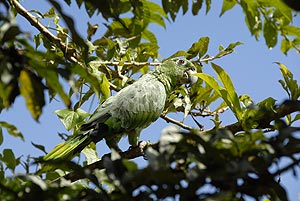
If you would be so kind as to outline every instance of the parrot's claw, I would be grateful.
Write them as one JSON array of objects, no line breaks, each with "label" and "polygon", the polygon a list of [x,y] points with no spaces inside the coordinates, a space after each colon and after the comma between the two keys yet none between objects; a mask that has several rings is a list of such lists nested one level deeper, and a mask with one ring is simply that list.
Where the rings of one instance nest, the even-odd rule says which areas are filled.
[{"label": "parrot's claw", "polygon": [[140,153],[142,153],[145,158],[144,152],[145,148],[151,143],[148,141],[139,141],[137,145],[138,146],[132,146],[132,145],[127,149],[130,150],[131,150],[135,148],[139,148],[140,149]]}]

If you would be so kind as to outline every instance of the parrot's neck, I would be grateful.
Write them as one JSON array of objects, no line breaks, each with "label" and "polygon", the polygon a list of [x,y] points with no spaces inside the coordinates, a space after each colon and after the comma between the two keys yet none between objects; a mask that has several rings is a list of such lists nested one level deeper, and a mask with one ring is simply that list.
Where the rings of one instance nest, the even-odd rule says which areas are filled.
[{"label": "parrot's neck", "polygon": [[158,69],[155,69],[149,73],[153,75],[160,81],[160,82],[164,84],[166,91],[167,94],[170,94],[175,88],[178,82],[177,81],[171,74],[170,76],[170,73],[162,71],[163,70]]}]

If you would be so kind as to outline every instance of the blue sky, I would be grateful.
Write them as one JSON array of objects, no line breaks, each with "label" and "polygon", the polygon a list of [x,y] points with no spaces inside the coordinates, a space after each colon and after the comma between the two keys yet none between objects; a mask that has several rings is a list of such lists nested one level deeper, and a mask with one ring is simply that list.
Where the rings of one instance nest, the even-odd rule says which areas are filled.
[{"label": "blue sky", "polygon": [[[248,93],[256,103],[268,97],[272,97],[278,100],[279,103],[288,97],[277,81],[282,78],[278,67],[274,62],[280,62],[286,65],[294,74],[295,78],[299,80],[300,70],[300,62],[299,55],[294,51],[290,51],[287,56],[281,53],[279,45],[271,50],[267,48],[262,37],[257,41],[251,35],[246,26],[241,8],[237,7],[226,13],[222,17],[218,17],[221,10],[221,1],[213,1],[211,10],[206,16],[203,8],[198,16],[193,16],[189,13],[183,16],[179,13],[175,23],[166,22],[168,28],[164,29],[155,25],[151,26],[152,31],[156,34],[160,48],[159,52],[162,58],[168,57],[178,50],[186,50],[201,37],[207,36],[210,37],[210,44],[208,53],[211,55],[217,54],[219,45],[227,46],[228,44],[239,41],[244,44],[237,47],[234,53],[214,61],[217,64],[223,67],[231,77],[234,84],[238,95]],[[25,136],[25,143],[4,133],[4,143],[0,148],[0,153],[5,148],[9,148],[13,149],[16,156],[24,156],[23,160],[27,155],[36,156],[44,154],[32,146],[31,142],[45,145],[48,151],[62,141],[56,133],[66,131],[61,123],[53,112],[59,109],[64,109],[63,103],[55,100],[47,104],[40,119],[40,123],[35,122],[25,108],[25,104],[22,98],[18,98],[12,108],[0,114],[0,121],[4,120],[17,126]],[[160,119],[142,132],[141,139],[156,142],[159,138],[160,131],[167,125],[164,120]],[[79,11],[74,4],[71,8],[67,7],[63,8],[72,16],[75,16],[77,30],[79,30],[85,35],[88,18],[84,10]],[[298,193],[300,193],[299,185],[300,181],[292,177],[291,174],[282,175],[281,181],[288,190],[290,200],[297,200]],[[37,10],[43,13],[49,9],[49,5],[45,1],[41,1],[25,0],[20,2],[27,10]],[[30,32],[32,37],[38,32],[26,21],[20,16],[16,19],[24,32]],[[233,116],[229,111],[220,116],[224,125],[236,122]],[[100,156],[109,151],[105,143],[101,142],[96,145]],[[100,25],[99,30],[104,29],[102,18],[96,16],[92,18],[91,23],[97,23]],[[203,121],[207,130],[211,125],[210,120],[199,118],[199,123]],[[214,75],[209,65],[204,65],[204,72]],[[127,149],[128,145],[125,138],[121,144],[121,148]],[[171,115],[181,121],[183,116]],[[191,125],[195,125],[188,119],[185,123]],[[299,18],[294,22],[299,26]],[[101,31],[96,33],[96,37],[101,35]],[[89,105],[83,105],[86,111]]]}]

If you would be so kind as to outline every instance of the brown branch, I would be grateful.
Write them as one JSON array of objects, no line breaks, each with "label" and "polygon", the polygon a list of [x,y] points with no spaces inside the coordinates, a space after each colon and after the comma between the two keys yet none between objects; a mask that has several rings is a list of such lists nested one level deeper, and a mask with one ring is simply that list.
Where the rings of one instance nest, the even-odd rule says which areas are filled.
[{"label": "brown branch", "polygon": [[169,123],[171,122],[172,123],[179,126],[184,129],[188,130],[192,130],[193,128],[187,125],[186,125],[183,123],[167,116],[165,114],[161,114],[160,117],[165,120]]},{"label": "brown branch", "polygon": [[[258,123],[259,121],[259,126],[256,128],[261,129],[270,128],[270,123],[275,120],[279,119],[287,115],[295,112],[300,111],[300,101],[298,100],[286,100],[273,111],[267,110],[269,111],[265,111],[265,115],[261,115],[261,118],[256,120]],[[232,133],[236,133],[243,130],[242,124],[239,122],[237,122],[223,127],[231,131]]]},{"label": "brown branch", "polygon": [[67,59],[75,63],[78,63],[78,59],[76,56],[76,50],[73,48],[68,48],[68,46],[59,38],[54,35],[40,22],[38,18],[34,16],[25,9],[19,2],[15,0],[10,0],[11,3],[20,15],[27,19],[28,23],[29,21],[31,25],[35,27],[52,42],[54,43],[64,52]]},{"label": "brown branch", "polygon": [[[276,108],[274,112],[267,111],[265,115],[260,119],[258,119],[259,123],[260,121],[259,128],[268,128],[271,121],[278,119],[283,117],[294,112],[300,111],[300,101],[291,101],[289,100],[284,102]],[[95,169],[103,169],[105,168],[104,164],[104,160],[106,157],[110,157],[110,153],[104,155],[101,160],[86,166],[83,169],[84,174],[78,174],[78,172],[72,172],[64,176],[64,178],[73,182],[83,178],[87,178],[90,173]],[[144,155],[145,150],[149,147],[156,149],[158,149],[159,142],[154,143],[149,145],[147,142],[141,142],[139,147],[135,147],[127,151],[119,153],[122,158],[127,159],[131,159],[139,157]],[[233,133],[236,133],[243,130],[241,123],[237,122],[233,124],[223,127],[229,130]],[[160,116],[168,121],[178,125],[188,130],[192,129],[192,128],[164,115]],[[293,165],[293,164],[285,168],[275,174],[283,172]],[[210,130],[200,132],[205,133],[210,132]],[[55,180],[56,181],[59,179]]]},{"label": "brown branch", "polygon": [[[83,173],[85,174],[77,174],[79,173],[75,171],[69,173],[62,177],[70,181],[73,182],[84,178],[89,175],[84,175],[86,174],[90,174],[93,170],[98,169],[103,169],[105,168],[104,163],[104,159],[107,157],[111,157],[111,153],[109,153],[102,156],[101,160],[95,162],[91,164],[84,167],[83,168]],[[135,147],[123,152],[119,152],[119,155],[124,159],[133,159],[142,156],[144,156],[145,150],[149,147],[151,147],[155,149],[158,149],[158,142],[151,144],[150,144],[147,142],[143,141],[139,143],[139,146]],[[60,178],[53,180],[52,182],[57,182]]]}]

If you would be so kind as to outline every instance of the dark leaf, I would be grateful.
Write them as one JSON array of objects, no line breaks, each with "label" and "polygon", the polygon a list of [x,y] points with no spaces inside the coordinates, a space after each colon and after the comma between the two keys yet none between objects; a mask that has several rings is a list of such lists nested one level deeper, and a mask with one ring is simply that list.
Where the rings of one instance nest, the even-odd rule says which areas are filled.
[{"label": "dark leaf", "polygon": [[47,154],[47,153],[44,146],[39,144],[36,144],[32,142],[30,143],[36,148],[40,150],[46,154]]},{"label": "dark leaf", "polygon": [[193,1],[192,8],[192,13],[193,15],[197,15],[202,6],[203,2],[203,0],[196,0],[198,1]]},{"label": "dark leaf", "polygon": [[277,36],[278,38],[277,34],[278,34],[276,25],[271,21],[266,19],[264,22],[264,26],[263,31],[265,40],[268,47],[269,48],[271,49],[272,48],[277,44]]}]

